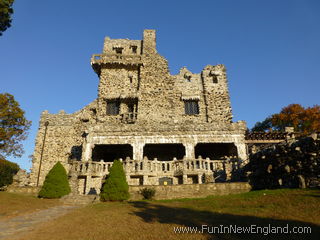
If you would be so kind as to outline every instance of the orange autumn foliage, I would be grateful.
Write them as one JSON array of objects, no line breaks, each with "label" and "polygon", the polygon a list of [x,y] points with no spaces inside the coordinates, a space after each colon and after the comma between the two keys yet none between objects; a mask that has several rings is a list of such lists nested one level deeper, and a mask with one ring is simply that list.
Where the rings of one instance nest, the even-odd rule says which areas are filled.
[{"label": "orange autumn foliage", "polygon": [[295,131],[304,133],[306,134],[314,132],[320,132],[320,106],[316,105],[312,107],[305,108],[298,104],[290,104],[282,109],[280,113],[271,115],[271,121],[272,125],[275,129],[283,131],[287,126],[294,127]]}]

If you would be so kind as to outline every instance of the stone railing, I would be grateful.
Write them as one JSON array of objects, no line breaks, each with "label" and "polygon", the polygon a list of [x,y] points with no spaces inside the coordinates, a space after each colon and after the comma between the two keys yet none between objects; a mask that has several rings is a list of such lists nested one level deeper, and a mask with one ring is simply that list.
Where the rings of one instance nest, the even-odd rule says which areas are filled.
[{"label": "stone railing", "polygon": [[141,65],[142,63],[142,57],[139,55],[131,55],[113,54],[93,54],[91,60],[91,65],[95,64],[112,63],[126,64],[137,65]]},{"label": "stone railing", "polygon": [[128,112],[130,113],[126,113],[120,114],[122,124],[123,123],[135,123],[137,119],[137,113],[133,112]]},{"label": "stone railing", "polygon": [[[170,161],[160,161],[156,159],[150,160],[146,158],[139,161],[128,158],[124,160],[120,159],[123,163],[124,169],[127,175],[146,175],[144,174],[152,175],[156,175],[159,173],[165,173],[169,175],[177,176],[185,174],[210,173],[223,170],[224,171],[229,172],[239,167],[239,161],[236,159],[216,160],[212,160],[208,158],[204,159],[200,158],[196,159],[188,159],[178,160],[175,158]],[[80,161],[71,161],[70,164],[71,164],[70,171],[76,172],[78,176],[79,175],[90,175],[103,176],[108,174],[111,166],[112,166],[112,162],[105,162],[103,160],[99,161],[90,161],[86,162]]]},{"label": "stone railing", "polygon": [[71,166],[70,169],[70,171],[75,172],[79,175],[86,175],[90,174],[95,175],[103,175],[109,173],[109,171],[112,165],[112,162],[108,162],[100,161],[101,162],[91,161],[84,162],[82,161],[71,161],[69,162]]}]

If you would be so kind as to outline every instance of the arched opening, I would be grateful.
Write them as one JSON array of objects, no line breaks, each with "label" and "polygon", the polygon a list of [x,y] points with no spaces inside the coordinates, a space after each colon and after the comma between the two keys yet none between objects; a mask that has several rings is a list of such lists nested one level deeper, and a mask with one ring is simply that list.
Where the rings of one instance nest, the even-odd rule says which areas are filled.
[{"label": "arched opening", "polygon": [[200,155],[203,158],[209,158],[213,160],[216,159],[222,159],[226,157],[238,157],[237,148],[234,143],[198,143],[195,147],[195,155],[197,159]]},{"label": "arched opening", "polygon": [[156,158],[160,161],[164,161],[173,160],[173,158],[182,159],[185,155],[185,148],[183,144],[146,144],[144,147],[143,152],[143,156],[149,158],[147,159],[152,159]]},{"label": "arched opening", "polygon": [[99,144],[94,146],[94,148],[92,152],[92,160],[95,161],[100,161],[102,160],[106,162],[112,162],[116,159],[123,158],[121,159],[125,159],[129,156],[132,160],[133,154],[133,149],[131,145],[129,144]]}]

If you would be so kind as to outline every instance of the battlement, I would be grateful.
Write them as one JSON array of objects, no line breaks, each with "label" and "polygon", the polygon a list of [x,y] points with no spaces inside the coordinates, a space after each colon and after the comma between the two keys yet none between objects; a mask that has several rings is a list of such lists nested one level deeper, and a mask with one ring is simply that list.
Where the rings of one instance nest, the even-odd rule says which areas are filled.
[{"label": "battlement", "polygon": [[147,52],[156,52],[156,34],[155,30],[144,30],[143,35],[143,40],[118,39],[111,39],[110,37],[106,37],[104,41],[103,52],[105,54],[110,54],[131,55],[141,55]]}]

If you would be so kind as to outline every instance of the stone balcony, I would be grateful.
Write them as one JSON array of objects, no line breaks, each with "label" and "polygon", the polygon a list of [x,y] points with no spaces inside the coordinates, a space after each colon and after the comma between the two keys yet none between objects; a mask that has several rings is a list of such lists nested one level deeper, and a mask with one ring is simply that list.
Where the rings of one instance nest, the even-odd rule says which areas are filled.
[{"label": "stone balcony", "polygon": [[[212,160],[208,158],[204,159],[200,158],[187,160],[189,159],[180,160],[174,159],[170,161],[158,161],[157,159],[151,160],[145,158],[139,161],[128,158],[124,160],[120,159],[123,163],[123,166],[127,176],[145,176],[143,175],[151,176],[166,175],[170,176],[195,175],[204,173],[211,174],[214,172],[219,171],[231,172],[233,169],[237,169],[239,165],[239,161],[236,159],[216,160]],[[113,163],[111,162],[105,162],[103,160],[99,161],[70,161],[70,172],[76,173],[79,176],[98,176],[102,177],[109,174],[109,171]]]},{"label": "stone balcony", "polygon": [[135,123],[137,119],[137,113],[135,112],[128,112],[130,113],[126,113],[120,114],[120,118],[122,123],[126,123],[131,124]]},{"label": "stone balcony", "polygon": [[142,56],[140,55],[133,55],[113,54],[107,54],[103,53],[105,54],[96,54],[92,55],[91,59],[91,63],[92,67],[97,74],[100,74],[100,71],[101,65],[109,64],[128,65],[135,65],[137,66],[142,65]]}]

